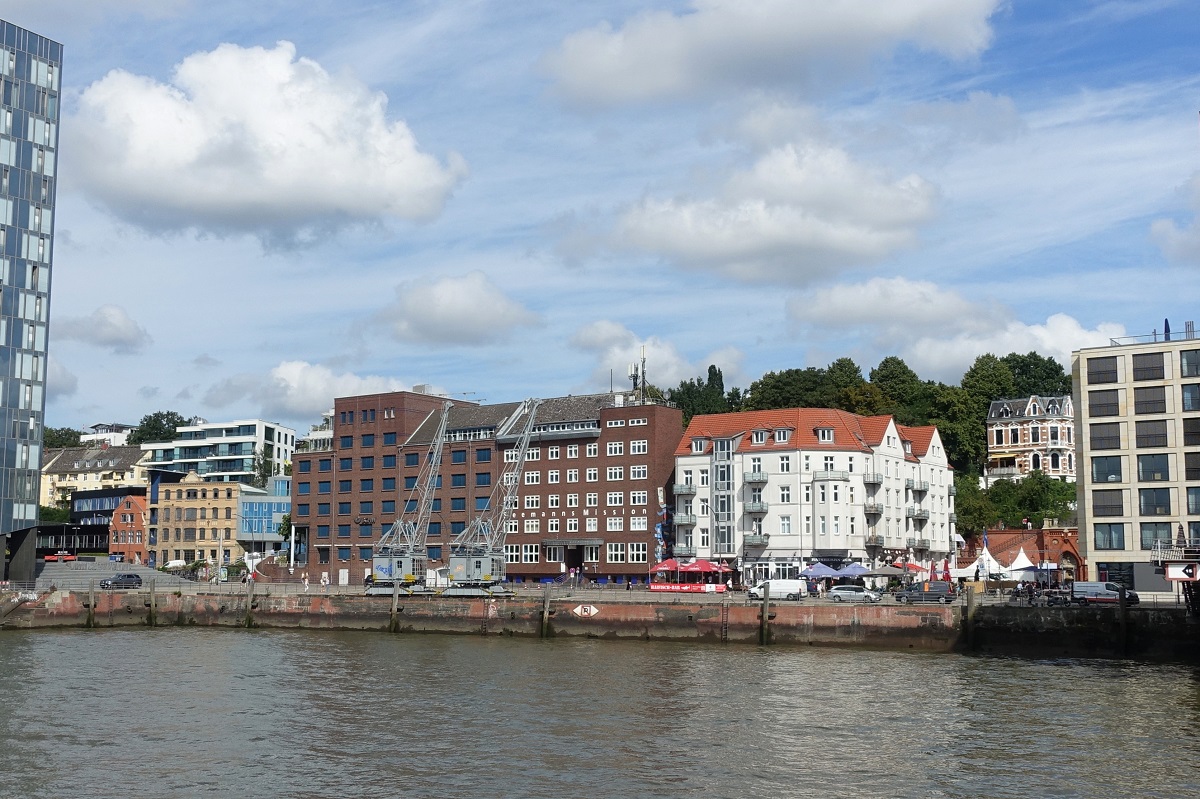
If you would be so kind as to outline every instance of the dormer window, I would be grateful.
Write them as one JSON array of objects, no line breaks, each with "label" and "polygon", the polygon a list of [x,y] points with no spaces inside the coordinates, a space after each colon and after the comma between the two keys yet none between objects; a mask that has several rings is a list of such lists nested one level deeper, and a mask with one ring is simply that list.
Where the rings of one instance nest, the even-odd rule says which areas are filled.
[{"label": "dormer window", "polygon": [[912,445],[910,441],[905,440],[903,443],[904,451],[907,455],[912,453]]},{"label": "dormer window", "polygon": [[1001,418],[1008,418],[1011,414],[1010,409],[1006,406],[1001,409],[1000,414]]},{"label": "dormer window", "polygon": [[832,428],[820,427],[822,428],[816,428],[816,433],[818,441],[822,443],[832,443],[834,440],[834,432]]},{"label": "dormer window", "polygon": [[776,429],[774,434],[775,442],[780,444],[787,443],[790,439],[790,430],[781,428],[780,429]]},{"label": "dormer window", "polygon": [[702,453],[706,450],[707,440],[703,438],[693,438],[691,450],[694,453]]},{"label": "dormer window", "polygon": [[755,445],[761,445],[766,443],[767,435],[767,430],[755,430],[752,434],[752,443]]}]

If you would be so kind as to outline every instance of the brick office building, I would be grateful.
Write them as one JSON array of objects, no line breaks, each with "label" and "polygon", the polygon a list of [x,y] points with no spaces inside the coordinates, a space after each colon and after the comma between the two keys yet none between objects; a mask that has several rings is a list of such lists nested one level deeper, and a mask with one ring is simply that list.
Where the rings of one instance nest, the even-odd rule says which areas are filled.
[{"label": "brick office building", "polygon": [[[577,573],[595,581],[645,580],[656,553],[655,526],[661,506],[672,503],[674,451],[682,435],[682,414],[678,409],[659,404],[637,404],[620,392],[545,399],[538,409],[515,507],[509,521],[505,546],[508,578],[517,581],[539,581]],[[525,423],[519,402],[486,406],[453,408],[449,419],[438,488],[429,527],[428,548],[431,568],[449,556],[449,542],[500,493],[497,485]],[[403,485],[406,492],[415,489],[422,458],[431,443],[438,420],[432,417],[401,449]],[[416,500],[405,493],[408,508],[415,509]]]},{"label": "brick office building", "polygon": [[324,572],[334,584],[360,583],[370,571],[372,546],[396,518],[398,496],[398,448],[426,419],[440,411],[445,398],[414,391],[401,391],[335,399],[331,449],[297,449],[292,462],[292,520],[298,551],[304,553],[296,565],[305,567],[314,581]]}]

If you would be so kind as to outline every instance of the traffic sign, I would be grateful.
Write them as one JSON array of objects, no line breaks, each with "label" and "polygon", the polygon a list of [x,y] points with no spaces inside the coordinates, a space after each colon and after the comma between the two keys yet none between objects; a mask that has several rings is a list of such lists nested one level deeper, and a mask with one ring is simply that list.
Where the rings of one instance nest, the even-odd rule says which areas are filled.
[{"label": "traffic sign", "polygon": [[1200,581],[1200,563],[1191,562],[1189,563],[1170,563],[1166,564],[1166,572],[1165,576],[1167,580],[1184,581]]},{"label": "traffic sign", "polygon": [[576,615],[582,618],[590,618],[598,615],[600,609],[592,605],[579,605],[572,609],[572,612]]}]

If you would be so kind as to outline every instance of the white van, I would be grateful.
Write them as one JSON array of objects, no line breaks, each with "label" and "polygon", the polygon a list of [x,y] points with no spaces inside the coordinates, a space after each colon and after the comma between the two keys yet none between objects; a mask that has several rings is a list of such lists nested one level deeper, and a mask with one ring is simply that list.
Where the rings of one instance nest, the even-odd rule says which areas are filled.
[{"label": "white van", "polygon": [[796,579],[770,579],[761,582],[748,590],[748,597],[753,600],[761,600],[765,589],[769,588],[770,600],[800,600],[808,595],[806,580]]},{"label": "white van", "polygon": [[[1111,582],[1078,581],[1071,584],[1071,601],[1083,606],[1090,603],[1107,604],[1119,604],[1121,585]],[[1138,604],[1140,600],[1136,592],[1126,589],[1126,603],[1131,604]]]}]

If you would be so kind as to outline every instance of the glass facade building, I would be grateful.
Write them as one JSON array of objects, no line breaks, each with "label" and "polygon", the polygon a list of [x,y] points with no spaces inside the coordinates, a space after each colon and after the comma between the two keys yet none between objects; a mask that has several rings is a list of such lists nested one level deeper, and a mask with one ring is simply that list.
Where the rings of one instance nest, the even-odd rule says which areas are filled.
[{"label": "glass facade building", "polygon": [[36,525],[38,518],[39,477],[45,400],[47,338],[51,276],[62,45],[0,20],[0,258],[0,497],[0,535]]}]

